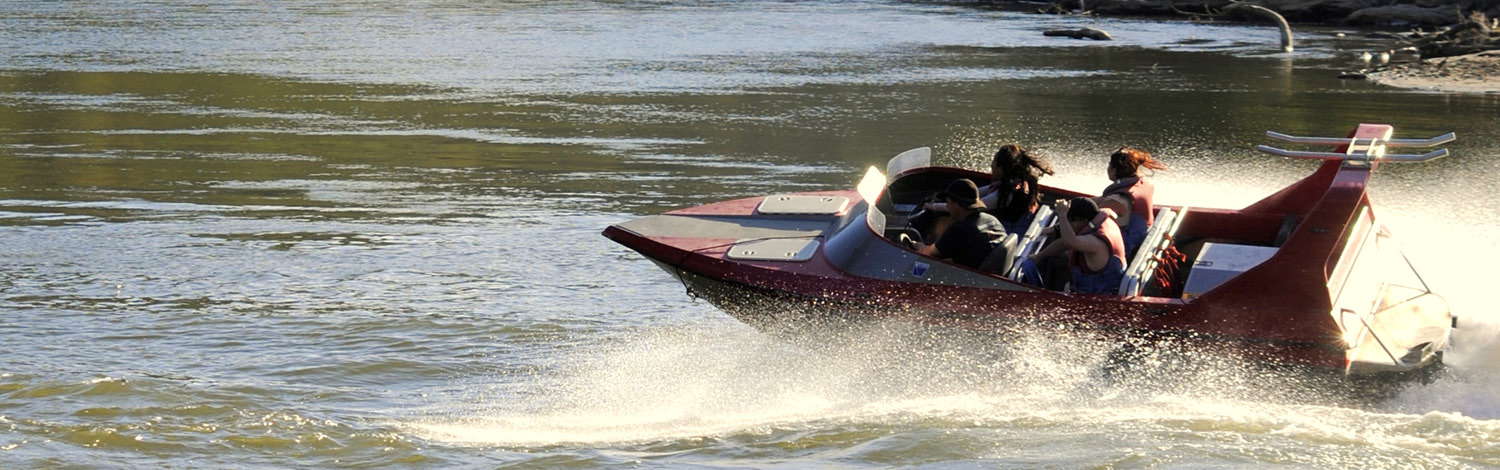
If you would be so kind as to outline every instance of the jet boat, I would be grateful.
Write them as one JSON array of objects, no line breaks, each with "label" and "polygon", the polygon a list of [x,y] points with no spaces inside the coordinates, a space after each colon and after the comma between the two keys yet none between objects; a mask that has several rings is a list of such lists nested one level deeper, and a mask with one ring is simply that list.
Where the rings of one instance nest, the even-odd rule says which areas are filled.
[{"label": "jet boat", "polygon": [[[1372,209],[1366,186],[1375,170],[1383,163],[1424,161],[1447,156],[1446,148],[1423,154],[1386,153],[1388,148],[1435,147],[1455,139],[1452,133],[1428,139],[1393,139],[1391,125],[1362,124],[1345,138],[1301,137],[1267,131],[1270,138],[1306,147],[1333,146],[1333,151],[1289,150],[1262,145],[1258,150],[1283,157],[1324,161],[1312,174],[1241,209],[1158,205],[1146,241],[1128,262],[1126,276],[1113,294],[1081,294],[1053,291],[1017,281],[1022,261],[1048,242],[1045,228],[1057,218],[1044,202],[1026,232],[1006,235],[979,270],[922,255],[897,242],[926,198],[960,177],[985,185],[992,176],[971,170],[931,165],[931,149],[912,149],[891,159],[884,170],[871,166],[855,189],[772,195],[719,202],[636,219],[607,227],[602,234],[654,261],[698,296],[748,324],[767,330],[808,322],[870,318],[895,318],[979,328],[1015,323],[1061,325],[1102,331],[1184,338],[1273,363],[1310,367],[1351,376],[1381,377],[1418,373],[1440,363],[1457,321],[1444,299],[1429,288]],[[1045,200],[1090,195],[1043,185]]]}]

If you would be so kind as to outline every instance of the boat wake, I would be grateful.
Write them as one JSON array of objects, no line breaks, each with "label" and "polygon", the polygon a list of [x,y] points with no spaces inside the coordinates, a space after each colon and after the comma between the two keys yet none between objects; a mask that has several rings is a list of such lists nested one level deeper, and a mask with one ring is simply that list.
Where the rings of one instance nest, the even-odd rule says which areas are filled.
[{"label": "boat wake", "polygon": [[[1259,433],[1326,419],[1328,414],[1357,415],[1384,411],[1342,407],[1342,395],[1318,388],[1320,383],[1291,372],[1269,371],[1217,355],[1192,353],[1169,345],[1139,345],[1126,369],[1116,368],[1119,348],[1086,332],[1040,327],[1003,332],[972,332],[916,326],[905,322],[873,322],[859,326],[779,338],[737,325],[659,327],[619,341],[578,350],[551,371],[522,388],[496,387],[415,425],[415,435],[449,444],[529,448],[577,444],[623,446],[727,440],[756,442],[788,439],[787,435],[845,433],[852,428],[904,433],[917,429],[985,427],[1064,427],[1204,426]],[[1403,408],[1420,404],[1409,399],[1396,405]]]},{"label": "boat wake", "polygon": [[1455,346],[1445,357],[1446,368],[1433,382],[1409,388],[1383,405],[1391,411],[1405,413],[1448,413],[1476,420],[1487,420],[1491,423],[1500,423],[1500,326],[1490,318],[1471,314],[1460,318],[1460,328],[1455,334]]},{"label": "boat wake", "polygon": [[[1500,226],[1464,223],[1453,211],[1436,209],[1455,207],[1470,196],[1452,193],[1413,195],[1382,187],[1374,187],[1370,197],[1385,204],[1383,214],[1386,224],[1408,241],[1403,249],[1426,277],[1425,282],[1444,295],[1457,319],[1450,350],[1444,356],[1445,370],[1432,383],[1411,387],[1382,405],[1390,411],[1406,413],[1451,413],[1474,419],[1489,420],[1500,419],[1500,313],[1492,300],[1493,282],[1483,267],[1500,265]],[[1473,220],[1495,220],[1500,214],[1477,213]],[[1496,207],[1471,209],[1496,213]]]}]

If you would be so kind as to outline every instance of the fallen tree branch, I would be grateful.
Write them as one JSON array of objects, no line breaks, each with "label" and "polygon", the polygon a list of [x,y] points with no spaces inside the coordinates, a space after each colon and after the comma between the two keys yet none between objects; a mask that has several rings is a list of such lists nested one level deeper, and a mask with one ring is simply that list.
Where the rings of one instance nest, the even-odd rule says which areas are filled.
[{"label": "fallen tree branch", "polygon": [[1224,8],[1224,13],[1233,13],[1237,11],[1246,11],[1251,13],[1274,21],[1279,27],[1281,31],[1281,40],[1283,52],[1293,52],[1293,35],[1289,24],[1282,15],[1268,8],[1257,5],[1236,2],[1231,4]]},{"label": "fallen tree branch", "polygon": [[1466,15],[1460,14],[1461,21],[1451,27],[1431,33],[1415,33],[1409,42],[1415,44],[1423,58],[1449,57],[1490,50],[1500,49],[1500,25],[1500,21],[1490,19],[1484,13],[1476,11]]}]

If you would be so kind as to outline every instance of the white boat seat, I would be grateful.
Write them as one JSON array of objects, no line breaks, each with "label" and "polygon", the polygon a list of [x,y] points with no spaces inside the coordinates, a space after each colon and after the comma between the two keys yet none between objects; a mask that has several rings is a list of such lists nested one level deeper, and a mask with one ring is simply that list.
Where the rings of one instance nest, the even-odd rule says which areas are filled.
[{"label": "white boat seat", "polygon": [[1041,235],[1041,231],[1052,224],[1056,217],[1050,206],[1042,205],[1037,209],[1032,223],[1024,233],[1018,239],[1018,250],[1014,250],[1010,264],[1004,276],[1011,279],[1017,279],[1023,260],[1040,250],[1046,243],[1048,237]]},{"label": "white boat seat", "polygon": [[1015,234],[1007,234],[997,243],[993,244],[992,251],[986,258],[980,266],[979,270],[984,272],[997,274],[1003,276],[1010,271],[1011,265],[1015,259],[1013,255],[1018,245],[1019,236]]},{"label": "white boat seat", "polygon": [[1158,265],[1161,254],[1172,244],[1175,233],[1189,209],[1185,207],[1178,211],[1174,211],[1168,208],[1158,210],[1152,225],[1136,254],[1127,266],[1125,275],[1118,289],[1118,294],[1122,296],[1139,296],[1145,284],[1150,281]]}]

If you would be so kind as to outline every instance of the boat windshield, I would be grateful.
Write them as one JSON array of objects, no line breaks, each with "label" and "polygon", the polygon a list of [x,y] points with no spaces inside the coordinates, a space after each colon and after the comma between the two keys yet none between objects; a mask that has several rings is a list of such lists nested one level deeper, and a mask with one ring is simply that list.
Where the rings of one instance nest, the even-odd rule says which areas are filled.
[{"label": "boat windshield", "polygon": [[931,150],[928,146],[909,150],[897,155],[888,162],[886,174],[893,178],[901,173],[911,169],[931,166]]}]

